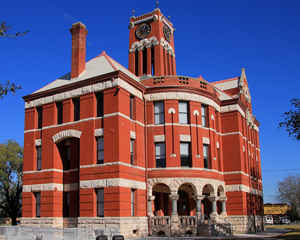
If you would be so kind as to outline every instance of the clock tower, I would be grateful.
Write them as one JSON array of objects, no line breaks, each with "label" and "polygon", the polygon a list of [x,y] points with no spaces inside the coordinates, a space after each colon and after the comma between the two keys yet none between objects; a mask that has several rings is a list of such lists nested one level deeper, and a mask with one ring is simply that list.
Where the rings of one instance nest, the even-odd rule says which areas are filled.
[{"label": "clock tower", "polygon": [[131,16],[129,26],[130,31],[129,36],[129,70],[138,76],[153,76],[176,75],[176,68],[174,44],[174,30],[173,25],[161,12],[157,7],[154,11],[140,16]]}]

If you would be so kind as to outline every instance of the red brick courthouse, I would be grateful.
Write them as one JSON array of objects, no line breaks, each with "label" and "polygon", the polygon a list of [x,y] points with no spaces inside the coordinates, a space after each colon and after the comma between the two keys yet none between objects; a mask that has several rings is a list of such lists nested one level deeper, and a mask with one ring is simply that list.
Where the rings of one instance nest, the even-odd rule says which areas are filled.
[{"label": "red brick courthouse", "polygon": [[234,232],[244,232],[262,229],[262,195],[261,164],[259,142],[259,124],[252,113],[251,97],[244,68],[240,76],[215,82],[209,82],[202,77],[196,78],[177,75],[174,40],[174,27],[158,8],[152,12],[136,17],[131,17],[129,25],[129,68],[125,68],[104,52],[86,62],[86,26],[80,22],[71,25],[72,49],[71,72],[31,94],[24,97],[25,103],[23,204],[22,224],[67,227],[116,227],[126,236],[136,237],[151,234],[179,234],[199,232],[199,226],[205,227],[212,223],[222,231],[222,224],[230,224]]}]

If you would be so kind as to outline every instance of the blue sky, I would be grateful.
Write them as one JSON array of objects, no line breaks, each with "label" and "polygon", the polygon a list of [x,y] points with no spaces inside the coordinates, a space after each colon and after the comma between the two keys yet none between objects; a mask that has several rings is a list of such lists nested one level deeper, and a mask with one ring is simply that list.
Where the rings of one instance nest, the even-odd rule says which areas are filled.
[{"label": "blue sky", "polygon": [[[245,67],[251,95],[254,113],[261,124],[260,129],[261,153],[265,202],[276,202],[276,183],[289,175],[300,173],[300,164],[299,143],[288,137],[286,132],[278,127],[282,114],[290,108],[290,98],[299,97],[300,83],[300,31],[300,1],[292,0],[288,1],[274,0],[231,0],[195,1],[189,0],[181,1],[161,0],[159,7],[166,16],[170,16],[175,28],[175,47],[177,67],[177,73],[194,77],[201,75],[210,82],[240,75],[241,67]],[[2,1],[1,6],[1,17],[0,22],[4,21],[12,27],[12,31],[31,30],[26,36],[13,39],[0,39],[0,82],[10,80],[22,85],[23,89],[19,91],[13,96],[8,96],[0,100],[1,115],[0,122],[0,142],[4,142],[8,139],[15,139],[23,146],[24,112],[24,104],[22,96],[29,94],[62,75],[70,71],[71,43],[70,28],[73,22],[81,21],[86,24],[89,32],[87,42],[87,59],[97,56],[104,50],[112,57],[124,65],[128,65],[128,23],[133,8],[138,15],[154,10],[155,0],[99,1],[63,1],[53,0],[29,1]]]}]

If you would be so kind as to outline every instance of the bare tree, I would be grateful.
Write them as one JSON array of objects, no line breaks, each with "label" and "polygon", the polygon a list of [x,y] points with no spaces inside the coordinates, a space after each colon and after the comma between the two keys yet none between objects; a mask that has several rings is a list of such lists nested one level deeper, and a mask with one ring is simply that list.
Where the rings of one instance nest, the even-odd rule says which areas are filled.
[{"label": "bare tree", "polygon": [[300,140],[300,99],[296,99],[296,98],[291,100],[292,108],[290,111],[284,113],[284,120],[281,122],[279,124],[280,127],[285,127],[290,136],[294,137],[298,140]]},{"label": "bare tree", "polygon": [[[11,27],[9,26],[4,22],[3,22],[1,23],[0,24],[0,37],[8,37],[13,38],[15,37],[22,36],[28,33],[28,31],[21,32],[11,33],[10,32]],[[1,98],[9,93],[9,92],[14,93],[17,89],[21,89],[21,86],[14,83],[12,83],[9,81],[8,81],[4,84],[0,83],[0,98]]]},{"label": "bare tree", "polygon": [[283,202],[290,204],[292,208],[295,212],[298,217],[300,216],[300,177],[299,175],[297,176],[289,176],[287,177],[282,181],[278,183],[278,199]]}]

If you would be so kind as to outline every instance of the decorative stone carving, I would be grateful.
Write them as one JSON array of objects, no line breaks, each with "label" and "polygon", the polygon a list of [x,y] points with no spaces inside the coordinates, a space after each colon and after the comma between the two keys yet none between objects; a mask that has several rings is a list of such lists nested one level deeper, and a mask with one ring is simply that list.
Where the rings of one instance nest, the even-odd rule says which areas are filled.
[{"label": "decorative stone carving", "polygon": [[55,144],[56,143],[57,143],[65,139],[73,137],[77,138],[81,138],[80,137],[82,133],[82,132],[77,130],[71,129],[69,130],[65,130],[58,133],[53,136],[52,138]]}]

